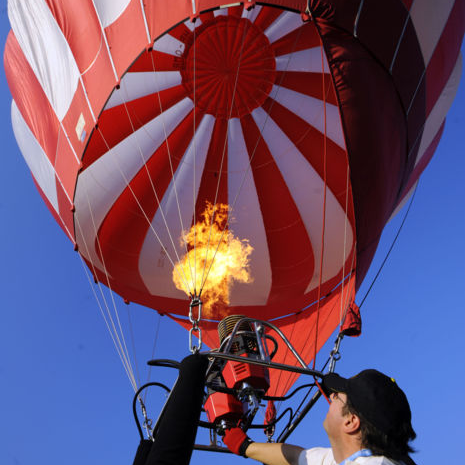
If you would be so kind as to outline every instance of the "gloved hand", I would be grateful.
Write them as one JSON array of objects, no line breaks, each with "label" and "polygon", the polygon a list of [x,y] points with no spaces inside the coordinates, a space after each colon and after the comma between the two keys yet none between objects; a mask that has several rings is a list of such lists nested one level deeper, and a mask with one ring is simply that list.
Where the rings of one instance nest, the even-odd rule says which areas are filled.
[{"label": "gloved hand", "polygon": [[226,430],[223,438],[223,442],[225,443],[229,450],[235,454],[240,455],[246,458],[246,450],[253,441],[248,437],[242,429],[238,427],[234,427]]}]

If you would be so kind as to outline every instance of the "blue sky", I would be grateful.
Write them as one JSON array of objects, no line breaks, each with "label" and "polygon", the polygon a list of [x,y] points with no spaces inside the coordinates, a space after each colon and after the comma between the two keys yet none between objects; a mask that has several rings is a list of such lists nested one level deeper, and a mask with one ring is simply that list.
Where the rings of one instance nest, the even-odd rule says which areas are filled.
[{"label": "blue sky", "polygon": [[[130,464],[139,441],[131,413],[132,391],[107,331],[78,256],[42,202],[14,140],[10,122],[10,97],[5,78],[1,72],[0,81],[3,167],[0,171],[1,256],[0,393],[0,463],[5,465],[94,464]],[[465,325],[465,307],[461,293],[465,287],[465,207],[465,165],[464,120],[465,85],[462,81],[436,155],[423,176],[411,211],[398,241],[381,275],[363,306],[363,334],[358,339],[344,339],[342,359],[337,368],[342,375],[350,375],[370,366],[394,376],[409,397],[418,438],[413,445],[419,451],[414,457],[419,465],[462,464],[465,406],[461,387],[465,382],[462,336]],[[129,310],[134,334],[140,380],[147,380],[145,361],[152,357],[154,335],[159,331],[154,357],[180,359],[188,354],[188,335],[165,317],[159,317],[154,311],[134,305],[126,306],[117,298],[122,320],[126,327]],[[321,426],[327,406],[321,401],[288,441],[306,447],[329,444]],[[394,237],[402,216],[403,212],[387,226],[370,272],[358,295],[363,296]],[[191,463],[207,465],[221,460],[224,465],[239,463],[244,459],[231,456],[195,452]],[[1,44],[5,41],[9,29],[5,6],[0,12]],[[160,368],[152,377],[172,383],[173,373]],[[161,394],[150,400],[149,408],[154,418]]]}]

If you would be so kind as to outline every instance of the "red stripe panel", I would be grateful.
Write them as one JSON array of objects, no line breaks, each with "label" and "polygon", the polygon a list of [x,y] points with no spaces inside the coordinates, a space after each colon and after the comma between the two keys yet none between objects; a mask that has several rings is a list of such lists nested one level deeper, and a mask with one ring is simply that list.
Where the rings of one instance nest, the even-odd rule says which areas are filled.
[{"label": "red stripe panel", "polygon": [[177,0],[175,9],[171,2],[150,1],[144,3],[144,7],[150,33],[152,40],[156,39],[177,24],[182,21],[188,18],[192,15],[192,4],[191,0]]},{"label": "red stripe panel", "polygon": [[[70,240],[75,244],[73,221],[73,214],[69,202],[63,202],[63,197],[59,194],[59,208],[63,206],[63,212],[59,215],[46,196],[33,176],[32,177],[33,181],[42,199],[48,208],[57,223]],[[62,214],[65,218],[65,221],[61,216]]]},{"label": "red stripe panel", "polygon": [[[130,186],[133,192],[127,187],[115,202],[101,226],[98,235],[103,256],[108,271],[117,282],[123,282],[138,291],[148,292],[139,274],[138,264],[140,252],[149,229],[149,225],[145,216],[152,220],[159,207],[158,203],[162,198],[172,179],[172,172],[170,166],[170,156],[167,149],[168,144],[171,155],[171,165],[174,173],[190,142],[194,125],[194,112],[192,111],[168,137],[167,144],[163,144],[151,157],[130,182]],[[197,127],[203,116],[197,114],[195,118]],[[155,195],[153,186],[155,186],[158,202]],[[99,250],[97,242],[95,250]]]},{"label": "red stripe panel", "polygon": [[457,0],[451,11],[443,32],[429,63],[427,69],[427,91],[426,114],[429,115],[448,81],[456,63],[465,31],[465,2],[462,0]]},{"label": "red stripe panel", "polygon": [[116,81],[111,65],[110,59],[103,41],[101,28],[92,0],[83,0],[76,2],[71,2],[67,0],[46,0],[52,13],[68,43],[81,74],[94,114],[98,114],[103,106]]},{"label": "red stripe panel", "polygon": [[228,10],[228,15],[230,16],[234,16],[238,18],[240,18],[242,15],[243,9],[243,5],[238,5],[240,6],[229,7]]},{"label": "red stripe panel", "polygon": [[[327,74],[289,71],[277,71],[276,74],[275,84],[293,90],[302,94],[307,95],[334,105],[338,104],[332,83],[331,75]],[[325,95],[323,95],[323,79],[324,83]]]},{"label": "red stripe panel", "polygon": [[213,204],[221,203],[228,204],[228,181],[227,172],[228,160],[227,139],[227,120],[219,119],[215,122],[203,172],[196,203],[196,219],[199,221],[208,201]]},{"label": "red stripe panel", "polygon": [[183,22],[172,29],[170,29],[168,33],[173,37],[184,43],[186,43],[186,41],[192,33],[192,32]]},{"label": "red stripe panel", "polygon": [[249,156],[258,199],[266,232],[272,275],[272,284],[268,302],[272,303],[277,300],[281,301],[287,297],[303,294],[313,275],[315,265],[312,246],[302,219],[286,184],[277,166],[252,117],[248,115],[241,118],[241,124]]},{"label": "red stripe panel", "polygon": [[105,48],[103,46],[98,58],[89,69],[85,70],[85,73],[81,75],[86,92],[95,117],[97,118],[104,106],[116,83],[116,78],[113,72],[110,59]]},{"label": "red stripe panel", "polygon": [[[305,157],[322,179],[324,179],[325,159],[324,160],[325,136],[309,124],[276,101],[268,98],[266,103],[263,107],[286,135],[293,142],[304,157]],[[354,227],[354,218],[351,194],[349,190],[349,200],[347,203],[346,194],[347,176],[348,164],[346,152],[328,138],[326,138],[326,149],[327,153],[326,172],[326,182],[329,189],[335,196],[343,210],[346,211],[346,202],[348,205],[348,210],[347,215],[350,220],[352,227]]]},{"label": "red stripe panel", "polygon": [[58,180],[56,180],[56,187],[58,203],[59,210],[59,214],[62,221],[68,230],[70,234],[75,235],[74,226],[74,217],[73,206],[70,200],[66,194],[63,188]]},{"label": "red stripe panel", "polygon": [[130,68],[130,72],[143,72],[166,71],[176,71],[182,68],[182,60],[178,57],[158,51],[153,50],[151,51],[145,51]]},{"label": "red stripe panel", "polygon": [[22,51],[12,30],[8,36],[5,48],[4,57],[4,62],[5,72],[11,93],[21,114],[29,128],[53,165],[55,164],[56,148],[60,125],[55,113],[34,73]]},{"label": "red stripe panel", "polygon": [[299,51],[321,46],[321,41],[316,28],[312,22],[307,23],[303,23],[303,25],[272,43],[272,47],[276,56],[284,55]]},{"label": "red stripe panel", "polygon": [[160,105],[161,100],[161,108],[165,111],[180,101],[185,97],[185,90],[183,86],[178,86],[163,91],[158,94],[152,94],[133,101],[127,102],[126,105],[120,105],[104,111],[100,117],[98,123],[100,130],[94,132],[90,140],[82,161],[84,169],[89,166],[103,154],[133,133],[133,125],[135,131],[156,117],[161,114]]},{"label": "red stripe panel", "polygon": [[261,9],[254,22],[254,25],[258,27],[263,31],[265,31],[280,15],[284,13],[283,10],[275,8],[271,8],[264,6]]},{"label": "red stripe panel", "polygon": [[112,24],[105,28],[105,32],[108,42],[115,67],[119,78],[121,78],[124,73],[132,63],[137,56],[149,45],[140,2],[139,0],[132,0],[125,10]]},{"label": "red stripe panel", "polygon": [[408,182],[404,188],[402,194],[401,199],[410,191],[413,186],[418,180],[420,176],[432,158],[435,152],[443,133],[445,125],[445,119],[440,128],[430,144],[423,154],[421,159],[411,174],[409,178]]},{"label": "red stripe panel", "polygon": [[[87,141],[94,127],[94,122],[83,89],[82,84],[79,82],[67,112],[62,121],[63,126],[78,158],[81,159]],[[81,117],[83,117],[85,124],[79,139],[76,128]],[[57,157],[61,156],[58,152]]]},{"label": "red stripe panel", "polygon": [[202,23],[205,23],[215,19],[215,15],[214,15],[213,11],[207,11],[209,12],[202,13],[200,16]]},{"label": "red stripe panel", "polygon": [[61,128],[60,128],[57,142],[56,151],[57,155],[54,168],[69,198],[74,200],[74,195],[78,173],[81,166],[76,158],[66,137]]}]

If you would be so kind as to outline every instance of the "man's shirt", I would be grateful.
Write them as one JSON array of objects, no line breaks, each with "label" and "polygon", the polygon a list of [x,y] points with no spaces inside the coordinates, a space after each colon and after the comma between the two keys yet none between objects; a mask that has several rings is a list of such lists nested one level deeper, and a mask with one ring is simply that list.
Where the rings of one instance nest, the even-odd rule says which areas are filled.
[{"label": "man's shirt", "polygon": [[[299,457],[298,465],[339,465],[335,462],[331,448],[324,448],[318,447],[302,451]],[[352,460],[346,460],[344,465],[356,464],[359,465],[399,465],[399,463],[391,460],[383,456],[370,456],[366,457],[360,456]]]}]

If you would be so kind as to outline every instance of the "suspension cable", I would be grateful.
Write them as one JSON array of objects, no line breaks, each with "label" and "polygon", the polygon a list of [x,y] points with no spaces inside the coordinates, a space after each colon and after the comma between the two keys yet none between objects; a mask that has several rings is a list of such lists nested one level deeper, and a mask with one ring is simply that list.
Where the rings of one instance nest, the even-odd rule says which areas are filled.
[{"label": "suspension cable", "polygon": [[359,306],[361,308],[367,297],[373,287],[385,264],[398,238],[406,220],[412,206],[418,186],[418,181],[410,200],[409,204],[402,221],[399,227],[395,237],[386,255],[375,276],[367,291],[364,296]]}]

